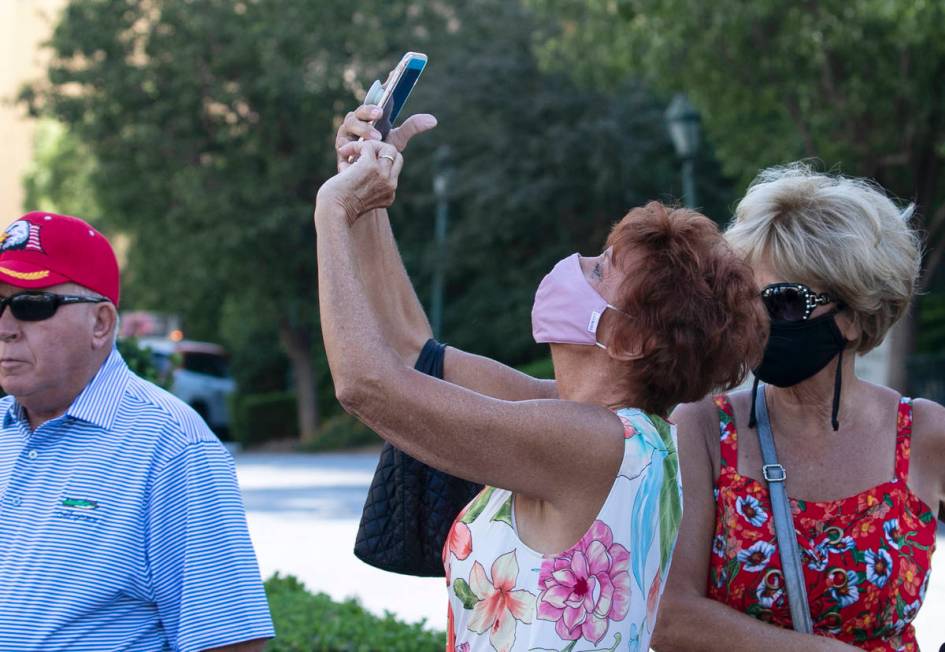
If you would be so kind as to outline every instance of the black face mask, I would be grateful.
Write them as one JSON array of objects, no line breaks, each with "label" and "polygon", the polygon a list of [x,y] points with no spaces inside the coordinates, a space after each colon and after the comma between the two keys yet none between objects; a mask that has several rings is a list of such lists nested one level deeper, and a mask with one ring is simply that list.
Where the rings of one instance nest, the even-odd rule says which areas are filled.
[{"label": "black face mask", "polygon": [[834,310],[814,319],[795,321],[772,320],[769,338],[761,365],[754,370],[755,380],[752,392],[752,405],[749,426],[755,427],[754,397],[761,381],[780,387],[791,387],[811,377],[823,369],[835,356],[839,355],[836,371],[831,421],[834,432],[839,429],[842,356],[847,344],[834,319],[838,310]]},{"label": "black face mask", "polygon": [[832,311],[819,317],[807,320],[791,321],[772,320],[770,330],[770,335],[761,364],[753,373],[762,381],[778,387],[791,387],[811,377],[820,371],[839,353],[845,348],[847,343],[834,320],[837,311]]}]

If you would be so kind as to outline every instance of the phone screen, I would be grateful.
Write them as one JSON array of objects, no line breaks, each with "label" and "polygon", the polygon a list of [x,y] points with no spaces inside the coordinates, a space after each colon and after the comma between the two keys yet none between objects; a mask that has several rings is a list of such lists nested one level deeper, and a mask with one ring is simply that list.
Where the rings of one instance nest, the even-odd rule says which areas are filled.
[{"label": "phone screen", "polygon": [[414,58],[409,61],[391,96],[391,107],[389,120],[392,123],[396,120],[407,99],[415,85],[426,64],[425,59]]},{"label": "phone screen", "polygon": [[[399,115],[406,101],[425,67],[427,59],[423,54],[408,53],[401,63],[400,75],[387,83],[394,83],[393,88],[385,89],[386,100],[382,100],[383,116],[374,123],[375,127],[385,139],[394,122]],[[395,77],[397,69],[390,75]]]}]

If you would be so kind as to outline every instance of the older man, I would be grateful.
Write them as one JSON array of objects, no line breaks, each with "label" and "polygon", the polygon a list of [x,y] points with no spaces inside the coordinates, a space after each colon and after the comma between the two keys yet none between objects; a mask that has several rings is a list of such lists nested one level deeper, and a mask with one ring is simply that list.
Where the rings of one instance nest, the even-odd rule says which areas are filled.
[{"label": "older man", "polygon": [[0,650],[260,650],[274,631],[249,536],[231,458],[198,415],[174,397],[130,372],[114,345],[119,295],[119,269],[111,246],[99,232],[75,217],[33,212],[13,223],[0,237],[0,385],[7,393],[0,406]]}]

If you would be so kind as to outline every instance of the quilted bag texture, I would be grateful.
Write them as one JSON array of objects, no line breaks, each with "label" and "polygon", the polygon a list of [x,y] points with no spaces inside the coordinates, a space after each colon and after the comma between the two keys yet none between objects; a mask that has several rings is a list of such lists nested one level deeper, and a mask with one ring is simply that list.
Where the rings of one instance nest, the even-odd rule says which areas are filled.
[{"label": "quilted bag texture", "polygon": [[[390,572],[420,576],[443,577],[442,549],[455,517],[481,490],[482,486],[439,471],[413,458],[385,441],[364,507],[354,547],[354,554],[365,563]],[[442,379],[445,346],[431,339],[424,345],[415,367],[419,371]]]}]

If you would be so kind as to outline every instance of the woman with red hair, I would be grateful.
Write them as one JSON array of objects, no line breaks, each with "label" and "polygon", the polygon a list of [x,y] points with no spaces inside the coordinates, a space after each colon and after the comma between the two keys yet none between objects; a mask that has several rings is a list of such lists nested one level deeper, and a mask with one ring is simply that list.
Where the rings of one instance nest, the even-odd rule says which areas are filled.
[{"label": "woman with red hair", "polygon": [[[374,107],[366,106],[348,115],[338,135],[339,173],[320,188],[315,212],[322,331],[337,396],[345,408],[404,452],[444,472],[487,485],[456,520],[444,551],[449,600],[449,643],[455,650],[606,649],[647,649],[675,543],[682,508],[674,426],[665,419],[675,404],[696,399],[713,388],[735,386],[761,354],[766,328],[750,270],[734,255],[710,220],[692,211],[652,203],[632,210],[614,226],[600,255],[570,255],[559,262],[539,284],[532,312],[532,331],[537,342],[550,344],[556,380],[540,381],[490,360],[436,344],[399,258],[386,215],[403,162],[400,151],[412,135],[435,124],[431,116],[416,116],[380,143],[370,127]],[[443,355],[444,380],[420,374],[411,367],[424,347]]]}]

